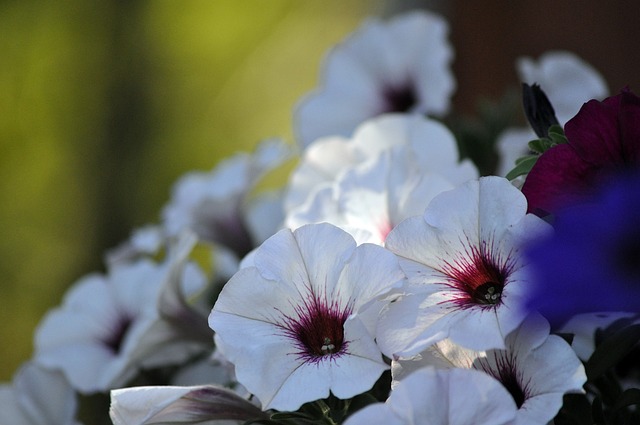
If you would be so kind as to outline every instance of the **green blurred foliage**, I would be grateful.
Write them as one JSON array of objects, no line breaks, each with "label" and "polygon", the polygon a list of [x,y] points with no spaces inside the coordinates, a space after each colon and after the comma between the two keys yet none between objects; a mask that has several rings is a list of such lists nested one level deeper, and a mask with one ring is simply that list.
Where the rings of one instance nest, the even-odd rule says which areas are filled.
[{"label": "green blurred foliage", "polygon": [[317,84],[320,61],[328,49],[356,27],[365,15],[376,14],[377,1],[348,1],[299,2],[295,0],[136,1],[86,2],[75,0],[59,2],[17,0],[0,2],[0,206],[0,301],[0,380],[9,380],[19,364],[31,357],[33,331],[47,310],[60,303],[65,289],[83,274],[103,270],[103,252],[128,237],[131,230],[149,222],[158,222],[161,207],[168,199],[172,183],[185,171],[211,169],[220,159],[236,151],[249,149],[259,140],[277,135],[292,141],[291,112],[297,100]]}]

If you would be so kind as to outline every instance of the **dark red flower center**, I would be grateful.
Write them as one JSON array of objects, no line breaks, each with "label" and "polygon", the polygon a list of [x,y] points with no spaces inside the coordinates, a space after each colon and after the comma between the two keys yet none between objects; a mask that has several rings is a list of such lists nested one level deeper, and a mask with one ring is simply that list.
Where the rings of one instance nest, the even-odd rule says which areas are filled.
[{"label": "dark red flower center", "polygon": [[297,355],[301,358],[311,361],[316,361],[326,356],[338,355],[344,353],[348,344],[344,337],[344,324],[351,312],[351,306],[343,307],[337,301],[329,302],[321,299],[315,294],[311,294],[302,304],[295,307],[296,317],[284,316],[285,322],[282,326],[286,334],[294,340],[294,344],[298,347]]},{"label": "dark red flower center", "polygon": [[464,255],[451,262],[445,261],[442,270],[448,277],[446,284],[459,291],[454,300],[462,306],[480,305],[485,306],[495,306],[501,302],[504,289],[507,283],[507,279],[513,270],[514,264],[511,255],[504,256],[497,254],[495,250],[491,248],[492,243],[483,243],[481,247],[468,246]]},{"label": "dark red flower center", "polygon": [[105,340],[103,341],[106,347],[107,347],[115,354],[119,353],[125,338],[125,336],[131,326],[133,322],[133,319],[127,316],[123,316],[117,320],[118,321],[112,325],[112,330]]},{"label": "dark red flower center", "polygon": [[500,350],[495,353],[495,364],[491,365],[486,358],[479,359],[479,363],[475,367],[492,376],[503,384],[514,400],[518,408],[520,409],[530,395],[530,390],[527,383],[523,382],[522,375],[518,373],[516,366],[517,362],[515,357],[507,352]]},{"label": "dark red flower center", "polygon": [[417,102],[417,98],[413,84],[409,83],[397,87],[391,86],[386,87],[383,91],[383,97],[385,104],[382,112],[406,112],[411,110]]}]

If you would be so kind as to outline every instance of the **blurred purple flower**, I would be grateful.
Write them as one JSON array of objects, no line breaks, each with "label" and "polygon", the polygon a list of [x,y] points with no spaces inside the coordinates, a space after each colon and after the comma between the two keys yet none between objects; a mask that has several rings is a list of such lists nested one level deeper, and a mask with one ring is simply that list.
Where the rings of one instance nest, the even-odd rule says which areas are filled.
[{"label": "blurred purple flower", "polygon": [[594,100],[585,103],[576,116],[566,123],[564,128],[568,143],[556,145],[542,154],[529,174],[522,188],[529,205],[528,211],[542,216],[548,213],[554,213],[560,208],[578,203],[592,192],[594,185],[601,184],[609,178],[611,174],[623,169],[640,166],[640,98],[627,89],[623,89],[620,94],[608,98],[601,102]]},{"label": "blurred purple flower", "polygon": [[553,324],[559,324],[578,313],[613,311],[640,312],[640,172],[622,174],[608,185],[587,203],[557,212],[555,225],[555,235],[535,241],[526,251],[533,266],[534,280],[528,304],[528,308],[540,310]]}]

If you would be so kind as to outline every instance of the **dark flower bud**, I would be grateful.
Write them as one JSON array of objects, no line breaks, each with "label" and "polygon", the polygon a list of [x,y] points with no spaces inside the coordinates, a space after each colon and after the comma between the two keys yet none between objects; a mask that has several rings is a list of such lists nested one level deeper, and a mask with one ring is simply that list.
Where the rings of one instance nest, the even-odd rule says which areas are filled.
[{"label": "dark flower bud", "polygon": [[548,130],[553,125],[559,125],[555,112],[548,98],[538,84],[529,85],[525,83],[522,84],[523,92],[523,104],[526,117],[537,136],[541,138],[548,137]]}]

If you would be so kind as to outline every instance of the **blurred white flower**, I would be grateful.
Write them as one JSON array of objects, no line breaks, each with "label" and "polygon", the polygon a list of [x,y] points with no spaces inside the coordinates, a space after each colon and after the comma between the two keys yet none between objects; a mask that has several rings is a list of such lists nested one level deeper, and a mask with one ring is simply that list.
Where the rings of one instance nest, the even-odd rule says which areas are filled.
[{"label": "blurred white flower", "polygon": [[[522,57],[517,60],[516,65],[521,81],[530,85],[536,83],[542,88],[553,106],[557,119],[562,126],[577,113],[583,103],[591,99],[602,99],[608,95],[608,90],[605,80],[592,66],[571,52],[563,51],[551,51],[544,54],[536,61],[528,57]],[[528,153],[528,142],[538,138],[534,132],[528,128],[510,128],[500,135],[496,143],[500,158],[497,174],[503,176],[514,168],[515,160]]]},{"label": "blurred white flower", "polygon": [[435,197],[425,211],[423,216],[412,217],[399,224],[387,237],[386,247],[399,257],[401,266],[408,278],[408,284],[399,291],[398,297],[383,313],[378,323],[377,340],[385,355],[395,358],[416,355],[430,345],[446,338],[471,349],[482,350],[493,348],[504,348],[504,338],[521,323],[524,317],[519,300],[524,296],[528,280],[527,267],[520,253],[520,243],[550,229],[549,225],[539,218],[526,212],[526,200],[520,191],[512,186],[506,179],[498,177],[484,177],[469,182]]},{"label": "blurred white flower", "polygon": [[227,359],[234,364],[238,381],[259,398],[263,408],[294,411],[304,403],[328,397],[330,392],[339,398],[349,398],[369,390],[387,367],[372,335],[376,317],[383,304],[375,299],[401,283],[404,277],[394,255],[378,246],[367,244],[358,246],[350,235],[330,224],[306,225],[294,231],[284,229],[264,242],[254,253],[252,265],[239,270],[224,287],[210,315],[209,324],[216,333],[216,342]]},{"label": "blurred white flower", "polygon": [[558,331],[560,333],[565,333],[573,335],[572,341],[571,345],[580,359],[586,362],[591,356],[595,350],[596,344],[596,334],[598,330],[603,330],[617,321],[621,319],[631,319],[638,314],[634,313],[615,312],[600,312],[596,313],[590,313],[578,314],[566,322]]},{"label": "blurred white flower", "polygon": [[422,368],[403,379],[392,391],[386,403],[372,404],[358,411],[348,418],[344,425],[465,425],[488,424],[495,425],[512,424],[516,413],[516,405],[506,389],[496,380],[487,374],[470,369],[444,369]]},{"label": "blurred white flower", "polygon": [[[303,204],[288,211],[285,220],[285,226],[294,229],[308,223],[328,222],[348,231],[359,243],[368,242],[382,245],[388,233],[404,219],[422,213],[433,197],[443,191],[451,189],[463,182],[478,177],[477,169],[467,160],[460,162],[455,139],[446,127],[430,119],[414,116],[394,114],[379,117],[366,122],[356,132],[352,142],[355,153],[369,141],[381,140],[374,145],[387,148],[361,162],[356,161],[329,180],[319,182]],[[311,146],[307,159],[313,159]],[[296,191],[294,179],[290,193]],[[305,182],[310,183],[312,178],[306,178]],[[336,157],[342,152],[337,149]]]},{"label": "blurred white flower", "polygon": [[49,312],[38,326],[35,337],[35,361],[46,367],[61,370],[75,389],[83,393],[103,391],[126,384],[141,368],[172,364],[183,361],[211,345],[211,334],[206,327],[206,316],[190,308],[185,300],[184,288],[204,286],[205,278],[193,263],[186,262],[195,241],[193,237],[181,238],[164,262],[159,264],[144,258],[110,268],[107,275],[93,274],[80,279],[66,294],[61,306]]},{"label": "blurred white flower", "polygon": [[470,368],[485,372],[500,382],[510,393],[518,408],[517,416],[512,425],[545,425],[556,415],[562,406],[564,393],[583,393],[582,387],[586,381],[586,375],[583,365],[571,348],[562,338],[549,334],[549,324],[542,316],[535,314],[528,317],[517,329],[507,336],[505,349],[475,352],[461,347],[448,340],[442,341],[430,347],[418,356],[418,360],[396,361],[392,366],[394,386],[399,386],[402,381],[411,375],[412,371],[428,366],[434,366],[440,368]]},{"label": "blurred white flower", "polygon": [[[211,172],[190,172],[180,178],[173,188],[171,201],[163,208],[163,225],[167,236],[174,237],[184,230],[188,229],[196,233],[200,239],[225,246],[235,252],[240,259],[254,247],[276,231],[283,218],[282,211],[278,208],[264,209],[262,203],[270,200],[274,193],[263,194],[268,197],[263,200],[260,195],[251,196],[256,185],[265,174],[280,165],[292,155],[292,151],[285,142],[275,139],[263,141],[252,154],[240,153],[220,163]],[[262,217],[262,220],[249,220],[250,210],[255,206],[262,208],[263,213],[267,211],[276,217]]]},{"label": "blurred white flower", "polygon": [[138,258],[146,256],[152,257],[158,254],[167,241],[161,226],[155,225],[147,225],[133,231],[130,238],[115,248],[106,253],[105,259],[108,266],[114,266],[118,263],[133,261]]},{"label": "blurred white flower", "polygon": [[0,385],[0,423],[8,425],[76,425],[75,417],[77,408],[77,400],[75,392],[60,372],[45,369],[30,360],[21,366],[14,376],[12,384]]},{"label": "blurred white flower", "polygon": [[330,51],[325,60],[319,88],[301,101],[294,112],[294,124],[299,142],[304,148],[319,137],[339,135],[349,137],[355,128],[366,119],[388,112],[406,112],[439,115],[445,114],[449,110],[450,98],[455,88],[455,81],[450,68],[453,52],[448,40],[448,23],[439,16],[425,11],[414,11],[392,18],[387,23],[372,18],[343,42]]},{"label": "blurred white flower", "polygon": [[[437,173],[455,185],[479,176],[472,162],[467,159],[461,161],[455,138],[446,126],[434,120],[415,115],[399,114],[387,114],[368,120],[358,127],[350,139],[342,137],[332,137],[321,139],[315,142],[305,151],[298,166],[291,175],[284,202],[287,215],[307,202],[309,203],[316,192],[327,190],[346,173],[367,162],[376,161],[382,153],[395,149],[405,150],[405,155],[411,158],[419,173]],[[395,171],[402,171],[396,166]]]}]

